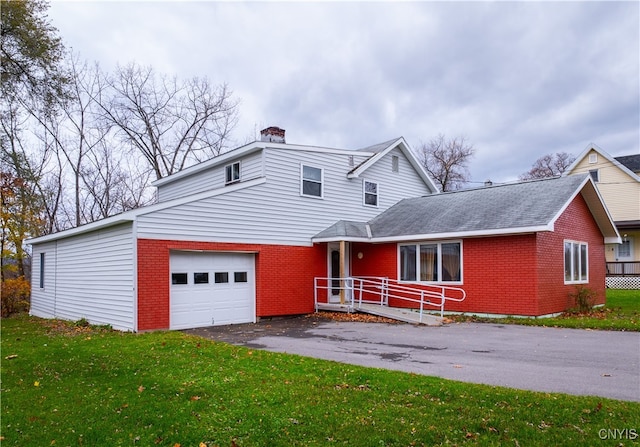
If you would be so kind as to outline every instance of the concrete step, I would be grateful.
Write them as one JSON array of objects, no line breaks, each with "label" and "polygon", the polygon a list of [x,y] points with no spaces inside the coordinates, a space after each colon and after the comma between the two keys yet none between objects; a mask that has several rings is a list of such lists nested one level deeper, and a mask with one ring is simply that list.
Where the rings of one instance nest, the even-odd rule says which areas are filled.
[{"label": "concrete step", "polygon": [[354,311],[357,311],[370,314],[389,318],[410,323],[421,324],[432,326],[439,326],[443,324],[443,318],[430,314],[423,313],[421,320],[419,312],[406,309],[383,306],[375,304],[362,304],[353,308]]}]

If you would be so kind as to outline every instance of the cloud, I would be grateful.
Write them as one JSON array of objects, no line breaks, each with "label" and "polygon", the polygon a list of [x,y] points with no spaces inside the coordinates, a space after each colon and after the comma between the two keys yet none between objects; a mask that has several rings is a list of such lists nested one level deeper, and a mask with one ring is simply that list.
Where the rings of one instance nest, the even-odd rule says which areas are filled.
[{"label": "cloud", "polygon": [[640,152],[640,5],[636,2],[405,2],[396,3],[286,2],[153,2],[93,3],[53,3],[49,14],[65,42],[79,50],[86,59],[100,61],[105,68],[132,60],[181,76],[208,76],[214,83],[227,82],[241,102],[241,120],[235,136],[240,145],[262,128],[273,124],[287,129],[287,142],[349,148],[362,147],[403,135],[414,147],[440,134],[467,137],[478,151],[470,166],[475,181],[490,177],[495,181],[513,180],[544,154],[560,151],[579,153],[592,140],[614,156]]}]

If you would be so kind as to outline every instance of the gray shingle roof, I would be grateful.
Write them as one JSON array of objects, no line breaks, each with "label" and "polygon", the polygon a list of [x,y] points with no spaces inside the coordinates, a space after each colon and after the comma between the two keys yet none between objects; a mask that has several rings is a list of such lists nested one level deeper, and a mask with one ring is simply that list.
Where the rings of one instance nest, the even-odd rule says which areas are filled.
[{"label": "gray shingle roof", "polygon": [[585,179],[584,175],[572,176],[452,192],[403,200],[398,203],[369,222],[373,238],[394,236],[476,232],[545,226],[552,222]]},{"label": "gray shingle roof", "polygon": [[576,193],[588,174],[584,174],[540,180],[444,193],[402,200],[367,223],[363,222],[340,221],[315,236],[316,239],[337,238],[393,238],[407,236],[418,236],[456,234],[482,235],[488,233],[507,233],[511,230],[521,231],[533,228],[542,228],[550,225]]},{"label": "gray shingle roof", "polygon": [[341,220],[314,236],[316,238],[334,238],[338,237],[365,238],[369,237],[367,230],[367,224],[363,222],[347,221]]},{"label": "gray shingle roof", "polygon": [[630,170],[635,173],[640,173],[640,154],[637,155],[634,155],[615,157],[615,161],[616,160]]}]

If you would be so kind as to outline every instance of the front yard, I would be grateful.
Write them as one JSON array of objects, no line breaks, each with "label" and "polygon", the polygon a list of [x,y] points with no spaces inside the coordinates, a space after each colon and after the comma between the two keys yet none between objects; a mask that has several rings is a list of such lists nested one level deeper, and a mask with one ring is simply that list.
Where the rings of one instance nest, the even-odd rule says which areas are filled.
[{"label": "front yard", "polygon": [[123,333],[77,324],[21,316],[2,320],[2,369],[1,435],[3,445],[38,446],[187,446],[340,445],[361,446],[384,445],[535,445],[635,445],[640,431],[640,404],[599,398],[528,392],[348,365],[233,346],[189,336],[179,332]]},{"label": "front yard", "polygon": [[471,316],[456,316],[451,318],[456,321],[468,321],[485,322],[539,326],[607,330],[640,331],[640,290],[607,289],[606,305],[604,307],[596,308],[588,312],[579,313],[575,312],[568,312],[554,318],[519,318],[515,317],[501,318],[482,318]]}]

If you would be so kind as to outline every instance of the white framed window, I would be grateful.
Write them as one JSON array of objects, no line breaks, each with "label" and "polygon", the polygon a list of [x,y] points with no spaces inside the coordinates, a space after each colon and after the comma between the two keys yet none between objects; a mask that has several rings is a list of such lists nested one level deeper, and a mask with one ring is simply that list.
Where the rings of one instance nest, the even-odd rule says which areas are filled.
[{"label": "white framed window", "polygon": [[597,153],[590,153],[589,156],[589,162],[590,164],[594,164],[598,162],[598,157]]},{"label": "white framed window", "polygon": [[400,244],[398,256],[399,262],[399,275],[400,281],[413,282],[444,283],[444,282],[462,284],[462,241],[443,241],[441,242],[426,242],[406,244]]},{"label": "white framed window", "polygon": [[239,182],[241,178],[241,165],[239,161],[225,166],[225,186],[233,183]]},{"label": "white framed window", "polygon": [[588,244],[584,242],[572,241],[564,240],[564,280],[565,284],[571,284],[588,283]]},{"label": "white framed window", "polygon": [[322,198],[323,196],[323,169],[301,164],[301,180],[300,193],[302,196]]},{"label": "white framed window", "polygon": [[367,206],[371,206],[376,207],[378,206],[378,183],[365,180],[363,182],[363,204]]},{"label": "white framed window", "polygon": [[595,170],[590,170],[589,173],[594,182],[599,182],[599,170],[597,169],[593,169]]}]

